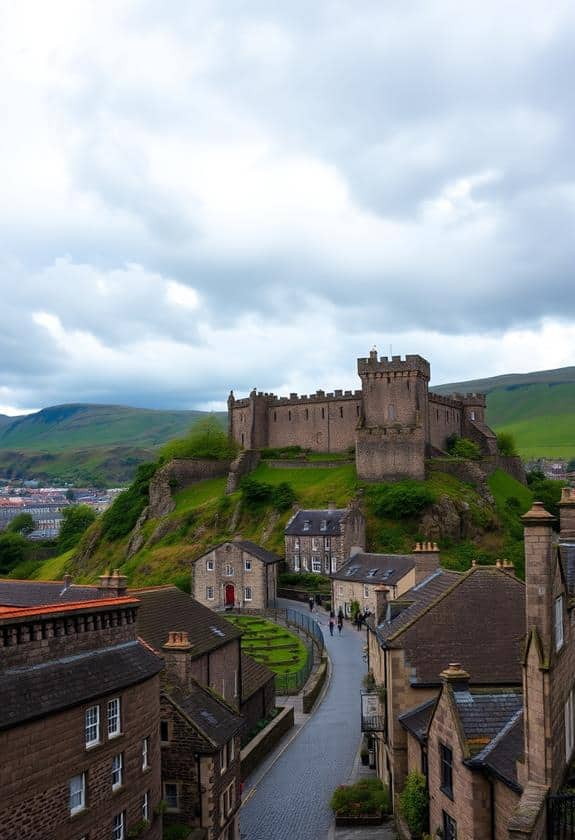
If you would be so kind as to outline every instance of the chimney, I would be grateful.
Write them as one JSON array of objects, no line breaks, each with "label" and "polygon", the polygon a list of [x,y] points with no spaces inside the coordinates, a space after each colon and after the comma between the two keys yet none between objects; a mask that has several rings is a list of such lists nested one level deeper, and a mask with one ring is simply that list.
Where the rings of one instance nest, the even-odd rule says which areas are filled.
[{"label": "chimney", "polygon": [[445,685],[450,685],[454,691],[469,691],[469,685],[470,675],[462,667],[460,663],[450,663],[447,668],[439,675]]},{"label": "chimney", "polygon": [[554,697],[552,673],[555,659],[554,628],[554,592],[553,533],[552,526],[555,520],[544,508],[541,502],[536,501],[522,519],[524,526],[525,559],[526,621],[527,641],[523,672],[523,689],[525,724],[524,731],[525,747],[525,770],[529,784],[550,786],[553,779],[553,761],[550,747],[551,731],[551,710]]},{"label": "chimney", "polygon": [[126,594],[127,586],[127,577],[121,574],[117,568],[111,576],[108,572],[100,576],[99,589],[109,597],[120,597]]},{"label": "chimney", "polygon": [[415,583],[417,584],[439,569],[440,565],[440,550],[436,542],[426,541],[428,542],[416,543],[413,552],[415,556]]},{"label": "chimney", "polygon": [[187,631],[169,631],[168,639],[162,647],[163,654],[166,665],[166,675],[168,680],[176,683],[187,688],[190,680],[190,658],[189,654],[193,647],[189,640],[189,636]]},{"label": "chimney", "polygon": [[561,499],[559,504],[560,510],[560,539],[575,540],[575,488],[567,487],[563,487],[561,494]]},{"label": "chimney", "polygon": [[515,571],[514,564],[513,562],[506,559],[504,559],[502,564],[502,568],[509,574],[513,576],[515,576]]},{"label": "chimney", "polygon": [[359,554],[363,553],[363,549],[361,546],[353,545],[350,549],[349,559],[350,559]]},{"label": "chimney", "polygon": [[327,510],[330,512],[335,510],[336,508],[335,502],[331,501],[328,501],[327,506]]},{"label": "chimney", "polygon": [[388,592],[387,586],[375,586],[374,593],[375,591],[375,603],[376,607],[375,612],[375,620],[377,626],[384,621],[387,610]]}]

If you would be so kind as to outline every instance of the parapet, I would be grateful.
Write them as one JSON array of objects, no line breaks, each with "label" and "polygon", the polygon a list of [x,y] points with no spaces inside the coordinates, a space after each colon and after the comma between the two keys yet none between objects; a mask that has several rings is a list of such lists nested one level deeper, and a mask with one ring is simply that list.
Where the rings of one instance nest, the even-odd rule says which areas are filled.
[{"label": "parapet", "polygon": [[464,405],[471,406],[477,406],[486,407],[487,398],[485,393],[472,393],[462,394],[456,393],[450,396],[459,401]]},{"label": "parapet", "polygon": [[404,360],[399,356],[392,356],[391,359],[383,356],[378,358],[377,351],[370,351],[369,357],[365,358],[358,358],[357,363],[357,368],[359,376],[377,373],[381,374],[408,373],[417,372],[429,380],[430,374],[430,366],[428,361],[419,355],[406,355]]}]

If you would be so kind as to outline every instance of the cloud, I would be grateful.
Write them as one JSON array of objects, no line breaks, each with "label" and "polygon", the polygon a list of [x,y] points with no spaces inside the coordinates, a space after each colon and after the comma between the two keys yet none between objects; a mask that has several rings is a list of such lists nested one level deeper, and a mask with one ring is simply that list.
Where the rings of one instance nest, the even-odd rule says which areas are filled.
[{"label": "cloud", "polygon": [[452,0],[411,4],[366,0],[361,9],[344,2],[286,3],[175,0],[162,9],[148,0],[121,0],[104,8],[93,0],[55,0],[49,11],[28,0],[6,9],[0,71],[0,98],[3,104],[0,275],[5,329],[0,337],[0,401],[11,409],[80,399],[182,406],[221,404],[229,387],[246,390],[255,385],[293,390],[354,386],[353,361],[375,342],[429,355],[437,381],[503,372],[502,364],[525,370],[570,363],[572,355],[575,175],[571,144],[575,122],[570,81],[575,71],[575,10],[564,0],[544,8],[533,0],[505,4],[473,0],[463,9]]}]

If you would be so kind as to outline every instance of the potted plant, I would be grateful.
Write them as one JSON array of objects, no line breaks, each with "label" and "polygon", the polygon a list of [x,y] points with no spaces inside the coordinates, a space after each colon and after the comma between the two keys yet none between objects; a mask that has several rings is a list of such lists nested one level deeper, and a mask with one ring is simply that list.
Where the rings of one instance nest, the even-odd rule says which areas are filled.
[{"label": "potted plant", "polygon": [[336,826],[380,825],[383,821],[384,815],[389,809],[389,799],[387,790],[379,778],[370,778],[361,780],[352,785],[342,785],[337,788],[333,795],[330,803],[335,815]]}]

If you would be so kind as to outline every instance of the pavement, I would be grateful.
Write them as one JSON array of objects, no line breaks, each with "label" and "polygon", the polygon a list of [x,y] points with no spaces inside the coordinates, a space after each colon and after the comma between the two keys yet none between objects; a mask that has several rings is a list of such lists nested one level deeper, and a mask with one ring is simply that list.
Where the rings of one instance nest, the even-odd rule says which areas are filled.
[{"label": "pavement", "polygon": [[[360,694],[362,678],[366,671],[363,650],[366,640],[365,631],[358,632],[349,622],[345,623],[341,636],[329,637],[328,613],[316,607],[314,617],[322,627],[331,665],[328,688],[310,715],[304,715],[301,709],[301,698],[282,698],[295,706],[295,727],[286,734],[272,755],[245,781],[240,826],[242,840],[327,840],[328,836],[342,838],[347,835],[333,834],[332,817],[329,801],[335,788],[351,779],[357,764],[361,739],[360,718]],[[382,833],[383,828],[378,826],[376,835],[367,834],[365,828],[350,837],[390,839],[396,835]],[[309,608],[291,601],[279,604],[297,609],[309,615]]]}]

